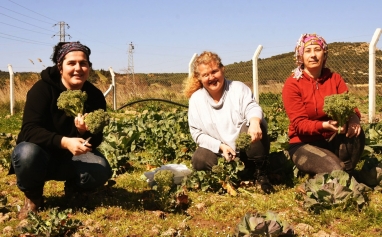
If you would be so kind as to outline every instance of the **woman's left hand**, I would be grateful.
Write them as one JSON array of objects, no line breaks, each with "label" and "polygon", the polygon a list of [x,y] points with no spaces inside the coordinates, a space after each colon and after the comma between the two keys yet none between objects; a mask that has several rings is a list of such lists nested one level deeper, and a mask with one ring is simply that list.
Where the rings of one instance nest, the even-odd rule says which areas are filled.
[{"label": "woman's left hand", "polygon": [[82,114],[78,114],[78,115],[79,116],[75,117],[74,122],[76,127],[78,131],[81,135],[85,133],[87,130],[87,129],[84,119],[85,118],[87,114],[83,115]]},{"label": "woman's left hand", "polygon": [[248,133],[251,137],[251,142],[253,142],[258,141],[262,139],[262,131],[260,125],[260,118],[255,117],[250,119],[250,124],[248,129]]},{"label": "woman's left hand", "polygon": [[359,117],[355,114],[353,114],[349,119],[347,128],[346,137],[348,137],[350,138],[354,136],[358,137],[361,131],[361,127]]}]

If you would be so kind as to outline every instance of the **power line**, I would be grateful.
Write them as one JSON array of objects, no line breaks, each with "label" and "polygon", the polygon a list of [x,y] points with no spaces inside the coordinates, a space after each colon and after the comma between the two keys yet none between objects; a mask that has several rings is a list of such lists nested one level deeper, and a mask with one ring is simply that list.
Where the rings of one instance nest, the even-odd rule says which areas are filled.
[{"label": "power line", "polygon": [[[7,35],[14,38],[12,38],[0,36],[0,38],[10,39],[10,40],[22,42],[27,43],[39,45],[51,46],[52,45],[47,43],[36,41],[32,42],[28,39],[18,37],[10,35]],[[2,33],[0,33],[0,34],[4,34]],[[17,39],[18,38],[20,39]],[[21,39],[23,40],[20,40]]]},{"label": "power line", "polygon": [[23,16],[30,18],[35,20],[40,21],[44,23],[51,24],[51,23],[40,20],[26,15],[12,10],[5,7],[0,6],[2,8],[7,9],[7,10]]},{"label": "power line", "polygon": [[25,9],[41,16],[54,21],[55,22],[57,22],[57,20],[55,20],[46,16],[43,15],[27,8],[11,0],[7,0]]},{"label": "power line", "polygon": [[32,24],[28,23],[24,21],[22,21],[18,19],[7,15],[2,13],[0,13],[2,15],[4,15],[15,20],[19,21],[32,26],[45,30],[50,31],[48,30],[43,28]]},{"label": "power line", "polygon": [[16,26],[2,22],[0,22],[0,23],[10,26],[21,29],[28,31],[37,33],[46,35],[50,35],[51,34],[39,32],[31,30]]}]

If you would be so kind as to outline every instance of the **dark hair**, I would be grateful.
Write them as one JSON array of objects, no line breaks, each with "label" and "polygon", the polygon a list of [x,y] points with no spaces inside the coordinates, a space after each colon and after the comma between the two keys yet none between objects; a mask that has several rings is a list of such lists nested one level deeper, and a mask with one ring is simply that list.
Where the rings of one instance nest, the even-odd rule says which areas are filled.
[{"label": "dark hair", "polygon": [[[92,64],[89,57],[91,53],[91,52],[90,48],[85,45],[81,44],[78,40],[77,42],[60,42],[56,45],[55,45],[53,49],[53,53],[51,57],[51,59],[55,65],[60,66],[66,54],[72,51],[83,51],[85,54],[90,67],[92,66]],[[80,46],[80,48],[76,47],[72,50],[67,50],[63,52],[63,46],[68,44],[74,44],[78,46]],[[65,55],[60,55],[63,54]]]}]

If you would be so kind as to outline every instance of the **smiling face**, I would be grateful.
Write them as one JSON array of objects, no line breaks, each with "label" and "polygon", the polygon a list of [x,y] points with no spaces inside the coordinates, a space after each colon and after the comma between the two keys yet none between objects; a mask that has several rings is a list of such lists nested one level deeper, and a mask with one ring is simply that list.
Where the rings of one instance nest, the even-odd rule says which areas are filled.
[{"label": "smiling face", "polygon": [[60,67],[61,79],[64,86],[68,89],[72,90],[76,90],[81,89],[86,80],[88,79],[90,70],[90,66],[85,53],[81,51],[72,51],[67,53]]},{"label": "smiling face", "polygon": [[201,64],[198,66],[199,78],[204,88],[208,91],[211,96],[215,101],[219,101],[223,93],[224,87],[224,74],[222,68],[219,68],[219,67],[216,62],[213,61],[207,64]]},{"label": "smiling face", "polygon": [[303,54],[303,59],[304,69],[310,71],[310,72],[318,70],[321,71],[322,68],[326,59],[326,56],[324,50],[319,46],[321,45],[313,44],[311,45],[305,46]]}]

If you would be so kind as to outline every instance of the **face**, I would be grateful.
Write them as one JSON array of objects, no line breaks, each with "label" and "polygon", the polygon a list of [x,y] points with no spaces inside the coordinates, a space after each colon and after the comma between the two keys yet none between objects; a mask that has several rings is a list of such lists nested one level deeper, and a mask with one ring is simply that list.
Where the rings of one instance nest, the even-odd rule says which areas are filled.
[{"label": "face", "polygon": [[222,92],[224,88],[224,75],[222,69],[218,67],[217,63],[216,62],[212,62],[208,64],[201,64],[198,66],[199,76],[200,74],[199,79],[201,82],[204,88],[208,91],[210,95],[214,98],[217,96],[221,96]]},{"label": "face", "polygon": [[62,78],[61,79],[65,87],[72,90],[81,89],[86,80],[88,79],[90,70],[90,66],[85,53],[81,51],[72,51],[65,55],[65,57],[61,65],[60,73]]},{"label": "face", "polygon": [[308,70],[313,70],[317,69],[321,70],[324,62],[325,60],[325,54],[323,49],[318,45],[309,45],[304,48],[303,59],[304,64],[304,68]]}]

